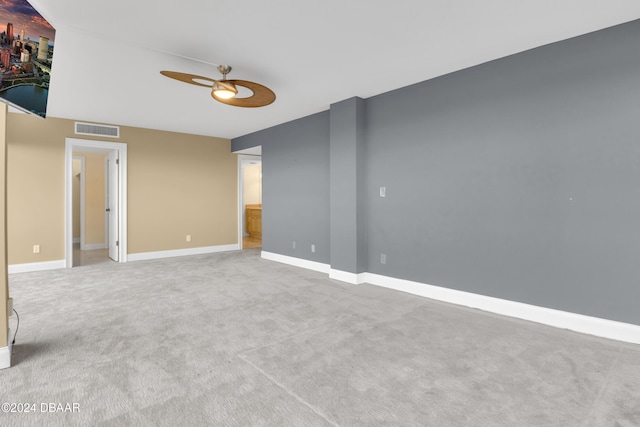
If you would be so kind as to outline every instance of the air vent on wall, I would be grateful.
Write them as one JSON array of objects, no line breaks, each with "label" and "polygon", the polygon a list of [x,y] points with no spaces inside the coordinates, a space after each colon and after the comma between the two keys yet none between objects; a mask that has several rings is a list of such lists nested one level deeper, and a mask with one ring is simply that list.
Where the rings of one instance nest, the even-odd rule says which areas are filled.
[{"label": "air vent on wall", "polygon": [[115,126],[99,125],[87,123],[75,122],[75,133],[78,134],[83,135],[102,136],[115,138],[119,138],[119,126]]}]

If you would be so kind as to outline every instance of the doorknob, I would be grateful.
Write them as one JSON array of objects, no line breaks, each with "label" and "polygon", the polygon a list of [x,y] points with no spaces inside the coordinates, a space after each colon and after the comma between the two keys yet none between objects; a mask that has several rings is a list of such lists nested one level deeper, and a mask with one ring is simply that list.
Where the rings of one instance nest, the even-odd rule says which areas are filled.
[{"label": "doorknob", "polygon": [[106,212],[110,212],[111,211],[109,207],[108,209],[107,207]]}]

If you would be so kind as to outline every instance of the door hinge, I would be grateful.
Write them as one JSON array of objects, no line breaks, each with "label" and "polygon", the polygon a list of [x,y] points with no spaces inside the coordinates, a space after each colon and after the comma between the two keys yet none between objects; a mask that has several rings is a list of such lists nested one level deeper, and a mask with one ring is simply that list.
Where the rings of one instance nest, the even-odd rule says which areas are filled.
[{"label": "door hinge", "polygon": [[119,165],[119,159],[116,159],[116,164]]},{"label": "door hinge", "polygon": [[116,246],[119,246],[119,241],[116,241]]}]

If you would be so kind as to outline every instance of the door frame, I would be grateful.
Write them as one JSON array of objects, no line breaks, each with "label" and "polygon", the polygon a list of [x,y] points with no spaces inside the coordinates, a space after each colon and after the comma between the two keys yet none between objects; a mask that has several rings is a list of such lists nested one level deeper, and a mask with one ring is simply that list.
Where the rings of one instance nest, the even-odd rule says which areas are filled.
[{"label": "door frame", "polygon": [[[127,261],[127,144],[120,142],[113,142],[72,138],[65,138],[65,267],[70,269],[73,265],[73,219],[72,188],[72,166],[73,152],[77,151],[107,153],[114,150],[118,151],[119,163],[118,208],[119,225],[118,236],[119,243],[118,254],[119,262],[123,263]],[[104,239],[108,239],[107,235]]]},{"label": "door frame", "polygon": [[243,240],[244,234],[243,234],[245,218],[244,217],[244,168],[249,165],[256,164],[262,164],[262,157],[258,155],[239,154],[238,156],[238,246],[241,251],[243,248]]},{"label": "door frame", "polygon": [[[111,210],[112,206],[116,208],[114,214],[117,215],[117,207],[120,205],[118,199],[112,200],[113,192],[115,191],[119,194],[118,184],[115,189],[112,188],[112,178],[115,178],[119,183],[119,154],[117,150],[112,150],[104,156],[106,161],[105,178],[105,221],[107,232],[105,236],[106,246],[109,258],[114,261],[119,261],[119,241],[118,243],[119,232],[114,234],[111,230],[112,228],[112,220],[115,221],[116,228],[119,228],[119,216],[113,216]],[[112,175],[112,169],[114,169],[118,172]],[[113,247],[110,243],[114,243]]]}]

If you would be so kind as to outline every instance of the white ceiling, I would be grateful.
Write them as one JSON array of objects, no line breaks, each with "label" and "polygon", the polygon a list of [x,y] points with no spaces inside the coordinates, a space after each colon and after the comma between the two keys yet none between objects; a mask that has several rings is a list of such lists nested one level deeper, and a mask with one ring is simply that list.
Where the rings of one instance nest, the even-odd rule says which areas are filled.
[{"label": "white ceiling", "polygon": [[[180,0],[114,0],[90,2],[86,0],[29,0],[36,9],[57,28],[47,116],[232,138],[327,109],[330,104],[355,96],[364,98],[542,45],[640,18],[640,3],[636,0],[397,0],[393,2],[374,0]],[[218,78],[216,63],[234,66],[228,78],[254,81],[270,87],[277,95],[275,103],[264,108],[244,109],[221,104],[212,99],[208,89],[182,83],[162,76],[158,71],[171,70]]]}]

